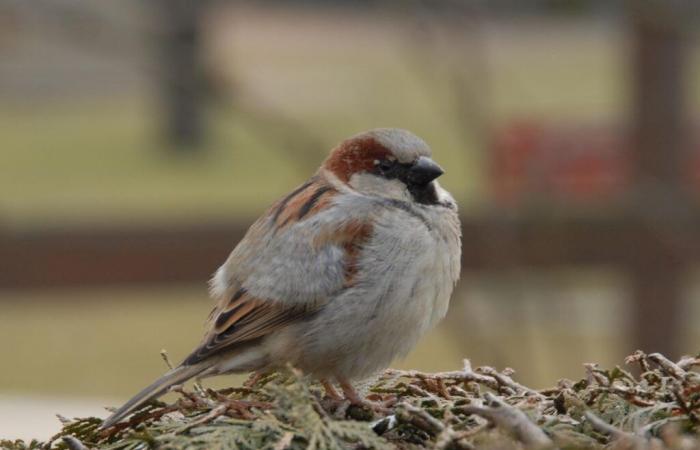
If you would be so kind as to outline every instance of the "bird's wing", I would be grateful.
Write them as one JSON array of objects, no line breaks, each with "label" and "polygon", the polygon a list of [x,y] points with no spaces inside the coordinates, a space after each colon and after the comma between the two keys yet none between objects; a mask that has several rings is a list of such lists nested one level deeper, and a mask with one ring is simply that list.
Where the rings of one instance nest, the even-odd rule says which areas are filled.
[{"label": "bird's wing", "polygon": [[353,283],[356,272],[356,263],[361,246],[369,239],[372,231],[371,210],[360,206],[349,212],[347,205],[338,205],[337,191],[317,178],[313,178],[276,204],[254,224],[214,277],[212,291],[218,302],[208,320],[208,330],[202,343],[185,361],[185,365],[195,364],[214,355],[232,350],[275,332],[292,322],[309,317],[320,309],[332,295]]},{"label": "bird's wing", "polygon": [[305,317],[313,312],[311,308],[281,306],[272,302],[256,298],[241,289],[241,294],[234,297],[226,308],[222,309],[218,312],[203,341],[197,349],[184,361],[183,365],[193,365],[223,351],[233,350],[242,344],[251,343],[271,333],[289,323]]}]

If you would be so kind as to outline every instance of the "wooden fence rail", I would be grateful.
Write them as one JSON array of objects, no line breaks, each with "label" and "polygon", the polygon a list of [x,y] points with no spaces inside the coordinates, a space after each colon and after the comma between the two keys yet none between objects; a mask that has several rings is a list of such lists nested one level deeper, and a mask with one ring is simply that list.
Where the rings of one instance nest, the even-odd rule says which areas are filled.
[{"label": "wooden fence rail", "polygon": [[[680,295],[679,285],[689,266],[700,262],[700,214],[684,214],[680,217],[667,216],[662,220],[631,214],[600,217],[561,216],[508,218],[498,214],[484,214],[477,217],[463,217],[463,267],[466,272],[505,271],[526,267],[546,270],[561,267],[613,267],[629,274],[635,307],[635,345],[650,350],[676,351],[679,347]],[[176,282],[205,282],[243,235],[247,226],[242,223],[138,228],[75,228],[46,231],[6,232],[0,235],[0,289],[49,288],[171,283]]]}]

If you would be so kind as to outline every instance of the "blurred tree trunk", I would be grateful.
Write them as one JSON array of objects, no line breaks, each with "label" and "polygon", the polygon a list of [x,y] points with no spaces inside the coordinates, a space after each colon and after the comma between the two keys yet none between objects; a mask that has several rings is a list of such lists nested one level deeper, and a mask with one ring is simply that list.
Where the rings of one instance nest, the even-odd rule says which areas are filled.
[{"label": "blurred tree trunk", "polygon": [[161,25],[161,34],[159,38],[160,74],[162,112],[164,120],[163,126],[166,139],[171,145],[172,151],[178,153],[190,153],[199,151],[205,136],[205,117],[206,87],[202,61],[203,29],[203,16],[208,3],[204,0],[159,0],[155,12]]}]

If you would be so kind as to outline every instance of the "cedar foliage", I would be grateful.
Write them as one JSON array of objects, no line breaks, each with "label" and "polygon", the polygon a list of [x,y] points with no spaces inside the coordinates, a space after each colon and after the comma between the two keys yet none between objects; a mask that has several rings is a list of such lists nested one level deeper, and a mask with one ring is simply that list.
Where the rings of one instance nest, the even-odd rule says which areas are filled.
[{"label": "cedar foliage", "polygon": [[507,449],[700,449],[700,374],[691,370],[700,364],[700,357],[689,357],[673,362],[659,354],[647,354],[639,351],[626,359],[627,368],[603,369],[594,364],[585,364],[586,376],[578,381],[560,380],[554,388],[535,391],[515,381],[511,369],[498,371],[490,367],[472,368],[466,359],[463,370],[431,374],[414,371],[388,370],[368,386],[368,400],[388,405],[382,413],[373,412],[373,408],[356,406],[324,398],[320,388],[294,369],[268,375],[249,387],[230,388],[216,391],[195,386],[194,390],[176,389],[180,397],[173,403],[154,402],[142,408],[127,421],[103,431],[97,430],[102,420],[95,418],[63,419],[63,430],[47,442],[0,441],[0,448],[12,450],[45,449],[83,450],[88,449],[132,450],[157,448],[168,449],[278,450],[289,449],[470,449],[474,448]]}]

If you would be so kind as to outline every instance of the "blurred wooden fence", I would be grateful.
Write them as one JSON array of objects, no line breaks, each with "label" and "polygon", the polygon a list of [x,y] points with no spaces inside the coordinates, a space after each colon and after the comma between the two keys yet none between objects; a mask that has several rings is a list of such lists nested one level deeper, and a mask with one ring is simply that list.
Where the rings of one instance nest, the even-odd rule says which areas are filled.
[{"label": "blurred wooden fence", "polygon": [[[649,222],[631,213],[596,218],[567,216],[553,217],[510,215],[495,213],[463,218],[463,268],[467,272],[506,271],[523,267],[547,269],[565,266],[614,266],[628,271],[637,299],[639,313],[636,322],[635,345],[651,350],[677,349],[677,326],[667,326],[678,323],[677,292],[677,275],[682,268],[700,261],[700,244],[694,231],[700,229],[700,216],[687,217],[683,228],[670,230],[662,224]],[[76,287],[186,282],[205,282],[243,235],[247,224],[231,223],[196,227],[132,228],[75,228],[60,230],[0,234],[0,289]],[[654,258],[649,261],[641,251],[643,246]],[[670,231],[674,237],[671,241],[666,239]]]}]

